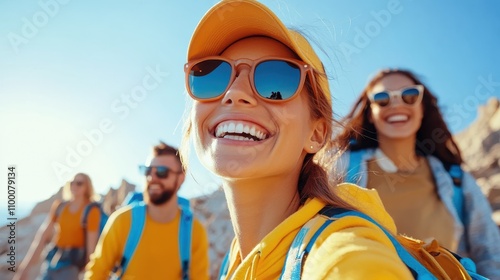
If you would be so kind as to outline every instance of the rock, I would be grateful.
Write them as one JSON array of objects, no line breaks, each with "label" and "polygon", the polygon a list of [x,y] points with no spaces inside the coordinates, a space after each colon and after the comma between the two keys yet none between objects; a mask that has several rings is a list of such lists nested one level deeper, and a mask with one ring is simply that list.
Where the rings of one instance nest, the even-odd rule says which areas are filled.
[{"label": "rock", "polygon": [[[500,101],[496,98],[491,98],[486,105],[478,107],[478,117],[468,128],[454,136],[454,138],[461,151],[462,156],[465,162],[464,166],[477,180],[483,191],[488,198],[493,210],[500,210]],[[498,218],[496,222],[500,225]]]}]

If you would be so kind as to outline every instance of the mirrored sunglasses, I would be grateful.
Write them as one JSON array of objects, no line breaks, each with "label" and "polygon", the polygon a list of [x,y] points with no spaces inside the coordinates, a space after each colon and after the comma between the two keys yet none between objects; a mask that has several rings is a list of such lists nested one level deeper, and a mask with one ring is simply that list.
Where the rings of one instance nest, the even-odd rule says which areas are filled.
[{"label": "mirrored sunglasses", "polygon": [[147,176],[151,175],[152,170],[154,169],[156,170],[155,175],[159,178],[164,179],[168,178],[170,173],[179,174],[183,173],[181,172],[183,171],[174,171],[169,168],[170,167],[159,165],[161,166],[152,166],[140,165],[139,167],[139,171],[142,175]]},{"label": "mirrored sunglasses", "polygon": [[369,94],[368,97],[372,104],[376,104],[381,107],[388,106],[393,98],[397,98],[405,104],[413,106],[418,104],[422,101],[424,89],[424,85],[416,85],[408,87],[399,90],[389,91],[383,91],[375,93]]},{"label": "mirrored sunglasses", "polygon": [[231,60],[217,56],[213,56],[185,63],[186,85],[188,92],[193,99],[203,102],[213,101],[221,98],[235,80],[236,76],[236,67],[241,64],[245,64],[251,67],[250,75],[251,86],[260,98],[272,102],[280,102],[287,101],[293,98],[301,91],[308,73],[310,74],[312,85],[314,85],[314,77],[311,66],[299,60],[274,57],[267,57],[256,60],[246,59]]}]

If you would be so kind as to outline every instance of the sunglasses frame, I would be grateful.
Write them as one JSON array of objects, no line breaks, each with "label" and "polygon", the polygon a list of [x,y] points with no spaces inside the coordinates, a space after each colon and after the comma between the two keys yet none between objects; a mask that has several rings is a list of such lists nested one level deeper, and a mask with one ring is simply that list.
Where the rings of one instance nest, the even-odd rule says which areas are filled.
[{"label": "sunglasses frame", "polygon": [[[170,175],[170,173],[173,173],[179,175],[183,173],[182,171],[175,171],[170,168],[170,167],[163,165],[153,166],[139,165],[139,170],[142,175],[146,176],[146,177],[151,175],[154,167],[155,170],[156,168],[155,176],[161,179],[168,179]],[[167,174],[164,177],[159,175],[158,172],[158,167],[161,167],[166,169],[165,173]],[[143,170],[144,168],[144,172]]]},{"label": "sunglasses frame", "polygon": [[[401,102],[403,104],[409,106],[415,106],[421,103],[421,102],[423,98],[425,86],[418,84],[416,85],[409,86],[398,90],[388,91],[390,90],[385,90],[373,93],[368,94],[368,98],[369,98],[371,104],[375,104],[380,107],[386,107],[390,105],[393,99],[397,97]],[[405,100],[404,102],[403,95],[402,97],[404,91],[408,90],[409,89],[417,89],[419,93],[418,98],[414,103],[410,104],[408,104]],[[389,96],[389,102],[385,105],[381,105],[375,101],[375,95],[376,95],[382,93],[387,93]]]},{"label": "sunglasses frame", "polygon": [[[268,102],[277,103],[289,101],[296,97],[303,88],[308,74],[315,94],[317,94],[316,85],[313,68],[309,65],[300,60],[296,59],[273,56],[268,56],[260,58],[256,60],[244,58],[233,60],[219,56],[209,56],[203,58],[190,61],[186,63],[184,67],[186,88],[190,96],[195,100],[201,102],[211,102],[222,98],[234,82],[236,78],[237,71],[236,68],[242,64],[248,65],[251,69],[249,76],[251,77],[250,82],[253,92],[260,98]],[[256,90],[254,77],[256,66],[263,62],[274,60],[282,61],[296,65],[300,71],[300,80],[295,93],[287,99],[270,99],[263,96]],[[205,99],[196,97],[191,91],[189,81],[191,69],[198,63],[210,60],[218,60],[226,62],[231,66],[231,75],[226,88],[217,96]]]}]

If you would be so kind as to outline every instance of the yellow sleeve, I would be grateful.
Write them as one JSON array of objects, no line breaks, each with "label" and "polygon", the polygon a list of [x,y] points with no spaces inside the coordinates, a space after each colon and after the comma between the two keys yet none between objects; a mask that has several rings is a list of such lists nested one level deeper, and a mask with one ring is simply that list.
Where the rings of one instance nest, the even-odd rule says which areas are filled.
[{"label": "yellow sleeve", "polygon": [[96,280],[107,280],[110,273],[112,271],[116,264],[120,262],[123,254],[125,240],[127,237],[130,230],[130,207],[126,207],[114,212],[109,218],[101,234],[94,253],[90,256],[90,260],[86,267],[86,272],[83,279]]},{"label": "yellow sleeve", "polygon": [[192,259],[190,263],[191,266],[190,271],[191,279],[200,280],[208,280],[210,275],[209,268],[209,245],[207,233],[205,228],[196,218],[193,223],[192,249]]},{"label": "yellow sleeve", "polygon": [[100,217],[100,209],[97,208],[99,207],[92,207],[92,208],[89,213],[87,219],[87,231],[89,232],[93,232],[98,230],[99,229]]},{"label": "yellow sleeve", "polygon": [[305,262],[303,272],[303,279],[373,279],[388,280],[413,279],[411,272],[401,260],[390,240],[382,230],[376,225],[362,218],[356,217],[344,217],[330,224],[322,233],[318,238]]}]

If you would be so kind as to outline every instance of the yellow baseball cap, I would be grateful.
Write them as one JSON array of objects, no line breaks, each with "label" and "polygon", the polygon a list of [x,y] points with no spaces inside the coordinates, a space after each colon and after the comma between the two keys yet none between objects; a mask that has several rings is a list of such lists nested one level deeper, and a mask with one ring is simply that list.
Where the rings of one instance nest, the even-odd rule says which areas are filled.
[{"label": "yellow baseball cap", "polygon": [[187,57],[188,61],[201,58],[220,54],[231,44],[241,39],[252,36],[264,36],[272,38],[284,44],[292,50],[306,63],[312,66],[317,72],[322,73],[317,81],[330,103],[331,101],[330,90],[322,62],[316,54],[309,42],[298,32],[287,28],[282,22],[269,8],[257,1],[253,0],[222,0],[210,9],[199,22],[192,36],[188,49]]}]

